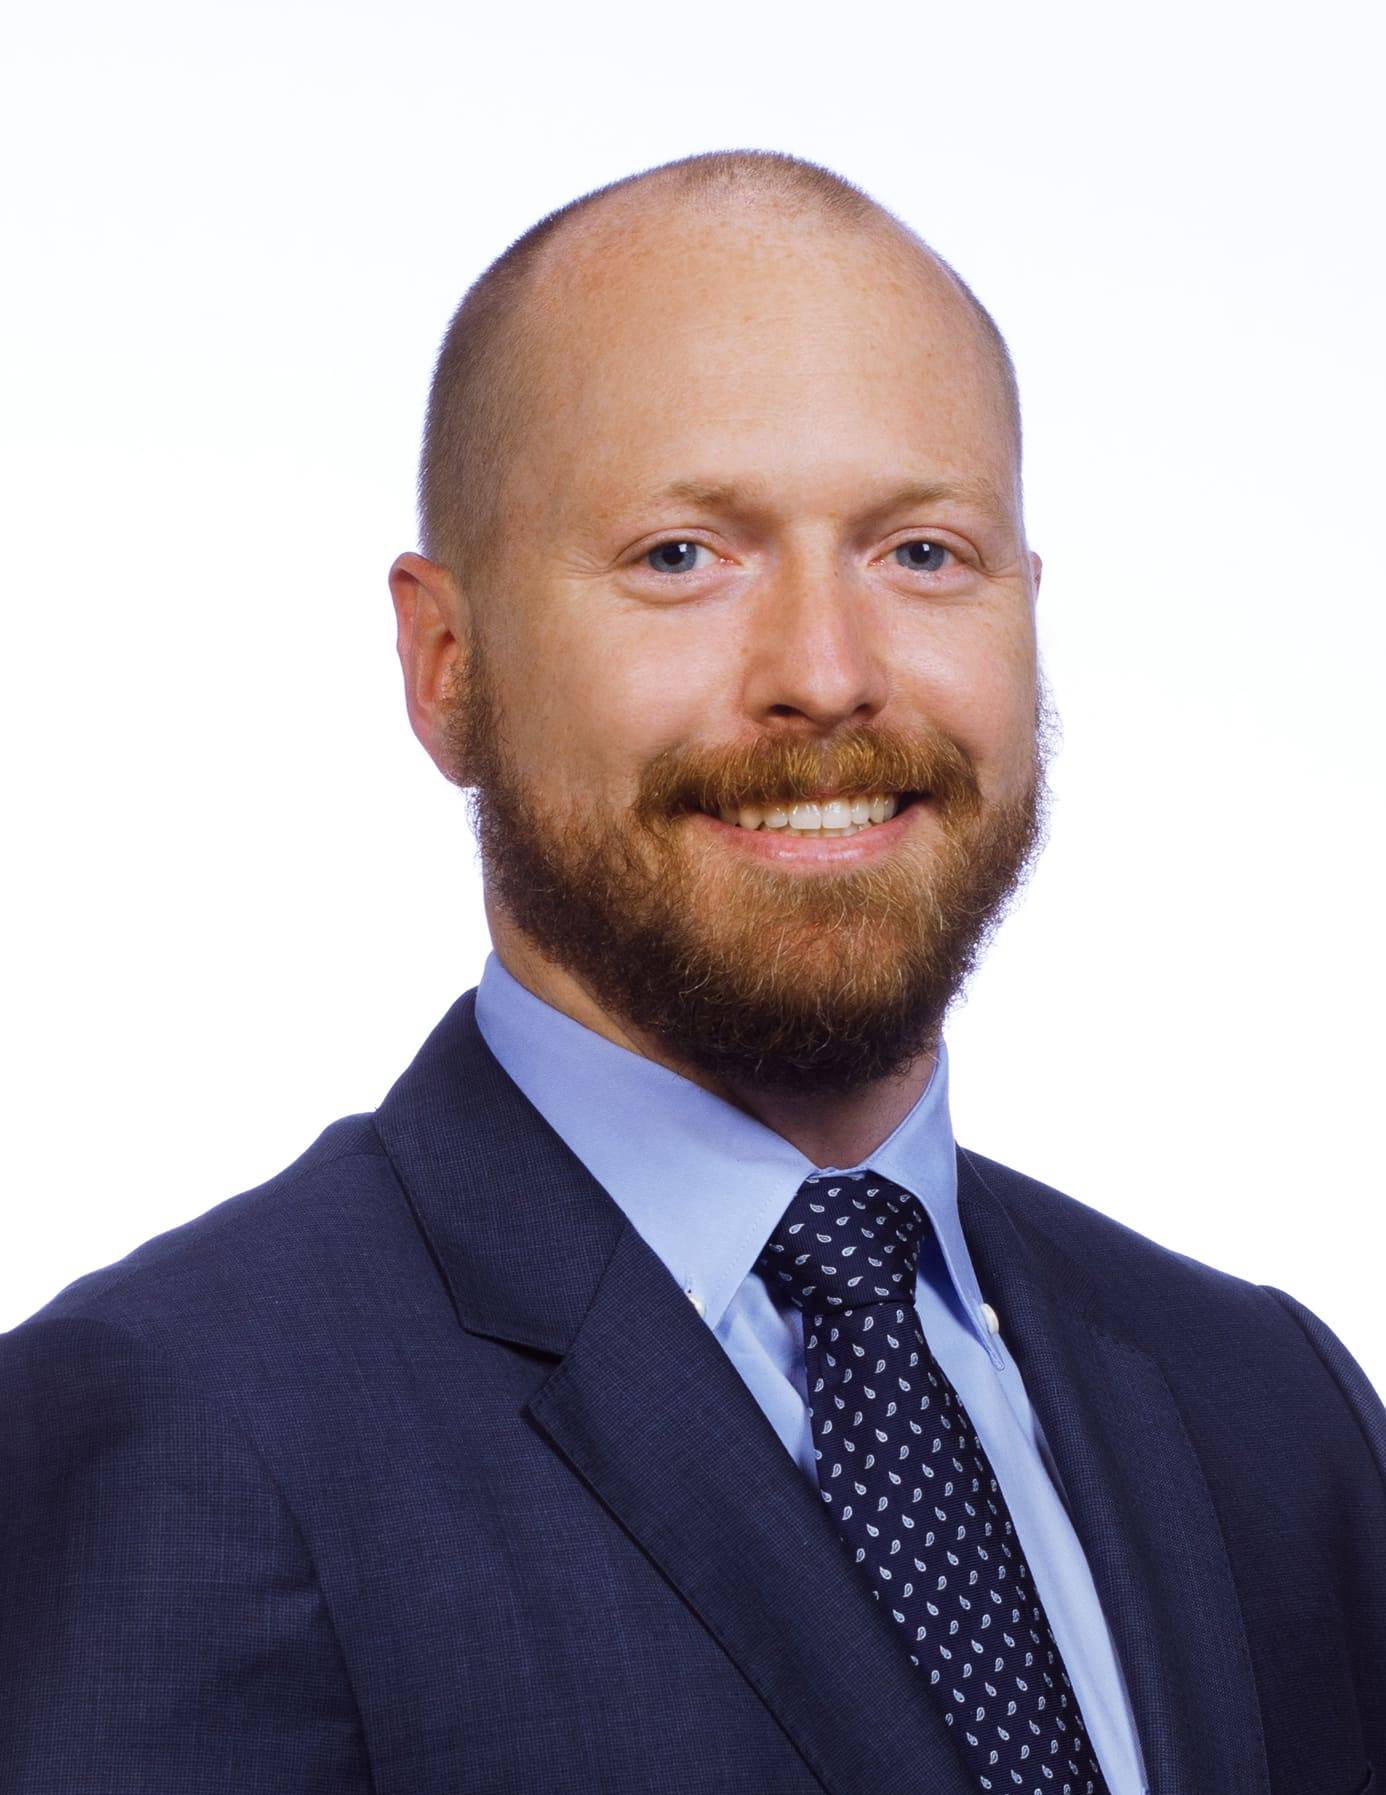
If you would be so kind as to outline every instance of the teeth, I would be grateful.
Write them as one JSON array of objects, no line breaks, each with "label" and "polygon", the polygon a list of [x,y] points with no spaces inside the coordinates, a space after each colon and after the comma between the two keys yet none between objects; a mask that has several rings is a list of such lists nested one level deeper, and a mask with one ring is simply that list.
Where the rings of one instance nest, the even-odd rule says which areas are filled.
[{"label": "teeth", "polygon": [[718,813],[723,822],[751,830],[760,828],[783,829],[790,835],[848,836],[893,817],[899,808],[896,796],[878,796],[795,802],[787,806],[750,804],[737,807],[723,806]]}]

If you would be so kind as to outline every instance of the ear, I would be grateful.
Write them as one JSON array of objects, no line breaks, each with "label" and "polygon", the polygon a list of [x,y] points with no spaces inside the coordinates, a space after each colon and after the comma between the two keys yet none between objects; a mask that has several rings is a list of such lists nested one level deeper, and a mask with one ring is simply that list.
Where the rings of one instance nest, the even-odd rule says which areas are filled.
[{"label": "ear", "polygon": [[445,701],[450,680],[465,678],[466,646],[471,625],[468,603],[448,567],[412,552],[399,555],[391,567],[388,578],[397,620],[397,650],[404,678],[406,702],[411,727],[436,765],[452,781],[465,784],[450,752],[444,723]]},{"label": "ear", "polygon": [[1037,600],[1040,588],[1042,573],[1042,560],[1038,553],[1029,550],[1029,556],[1032,572],[1034,594]]}]

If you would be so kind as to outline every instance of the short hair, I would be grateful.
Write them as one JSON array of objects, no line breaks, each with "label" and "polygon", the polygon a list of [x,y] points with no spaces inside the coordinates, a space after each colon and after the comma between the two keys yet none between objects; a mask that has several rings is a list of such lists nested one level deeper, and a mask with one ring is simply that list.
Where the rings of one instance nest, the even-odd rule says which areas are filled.
[{"label": "short hair", "polygon": [[530,349],[543,325],[531,300],[543,251],[608,196],[650,182],[693,205],[714,205],[725,198],[767,199],[793,215],[809,214],[831,227],[863,229],[882,225],[907,239],[954,284],[978,321],[1001,383],[1019,467],[1021,428],[1018,386],[1011,354],[995,320],[957,273],[923,239],[859,186],[822,165],[779,151],[738,149],[699,153],[613,180],[551,211],[523,233],[476,278],[454,312],[437,355],[429,394],[418,480],[419,520],[424,554],[448,567],[462,584],[484,580],[500,558],[505,482],[532,412],[527,387]]}]

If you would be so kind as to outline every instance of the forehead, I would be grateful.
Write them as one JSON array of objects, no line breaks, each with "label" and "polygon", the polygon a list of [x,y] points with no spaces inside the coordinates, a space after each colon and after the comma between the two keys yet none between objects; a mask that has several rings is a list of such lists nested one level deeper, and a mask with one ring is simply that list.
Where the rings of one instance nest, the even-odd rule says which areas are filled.
[{"label": "forehead", "polygon": [[981,481],[1003,491],[1014,485],[1012,422],[996,351],[972,308],[945,271],[893,230],[830,226],[755,206],[619,217],[553,251],[536,284],[524,380],[531,398],[519,469],[532,489],[527,497],[580,495],[585,504],[622,503],[635,488],[653,491],[695,471],[768,487],[832,469],[910,468],[921,480]]}]

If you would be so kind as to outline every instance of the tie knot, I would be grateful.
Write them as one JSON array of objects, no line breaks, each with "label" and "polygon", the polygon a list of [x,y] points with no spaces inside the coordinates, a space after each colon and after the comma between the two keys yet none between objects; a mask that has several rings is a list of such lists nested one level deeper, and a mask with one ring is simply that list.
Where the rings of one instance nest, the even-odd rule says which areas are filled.
[{"label": "tie knot", "polygon": [[922,1206],[908,1191],[868,1170],[864,1173],[813,1175],[799,1187],[755,1264],[770,1290],[817,1314],[886,1303],[913,1305],[921,1238],[928,1218]]}]

